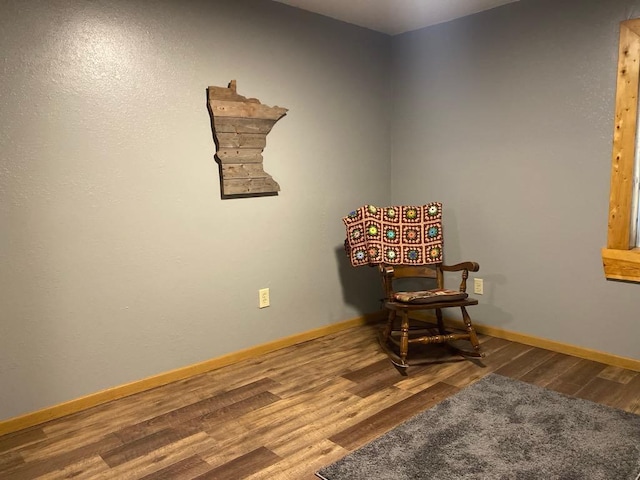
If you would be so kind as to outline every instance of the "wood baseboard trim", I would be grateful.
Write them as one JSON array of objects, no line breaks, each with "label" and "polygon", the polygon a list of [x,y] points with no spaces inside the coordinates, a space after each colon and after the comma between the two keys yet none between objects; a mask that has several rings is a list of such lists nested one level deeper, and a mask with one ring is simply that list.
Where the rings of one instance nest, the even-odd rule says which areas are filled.
[{"label": "wood baseboard trim", "polygon": [[[573,356],[639,372],[640,372],[640,360],[616,355],[570,344],[568,344],[531,335],[511,331],[500,328],[487,325],[478,324],[474,322],[474,327],[478,333],[490,336],[520,343],[527,345]],[[445,323],[453,328],[464,329],[465,327],[461,319],[445,319]],[[419,320],[436,321],[435,317],[419,314],[414,317]]]},{"label": "wood baseboard trim", "polygon": [[380,321],[385,313],[381,311],[332,324],[231,353],[195,364],[183,367],[129,383],[107,389],[56,405],[9,419],[0,421],[0,436],[34,426],[105,403],[200,374],[242,361],[260,356],[267,353],[361,325]]},{"label": "wood baseboard trim", "polygon": [[618,367],[640,372],[640,360],[624,357],[609,353],[538,337],[531,335],[514,332],[490,326],[473,324],[479,333],[520,343],[561,353]]}]

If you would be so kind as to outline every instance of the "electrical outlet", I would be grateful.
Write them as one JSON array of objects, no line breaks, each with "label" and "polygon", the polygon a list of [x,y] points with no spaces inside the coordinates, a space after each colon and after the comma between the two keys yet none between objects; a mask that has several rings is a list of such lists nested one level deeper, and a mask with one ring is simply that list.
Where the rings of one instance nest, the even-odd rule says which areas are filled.
[{"label": "electrical outlet", "polygon": [[263,308],[271,306],[270,305],[270,303],[269,288],[265,288],[263,289],[259,289],[259,308]]},{"label": "electrical outlet", "polygon": [[474,294],[478,294],[481,295],[483,294],[483,279],[479,278],[474,278]]}]

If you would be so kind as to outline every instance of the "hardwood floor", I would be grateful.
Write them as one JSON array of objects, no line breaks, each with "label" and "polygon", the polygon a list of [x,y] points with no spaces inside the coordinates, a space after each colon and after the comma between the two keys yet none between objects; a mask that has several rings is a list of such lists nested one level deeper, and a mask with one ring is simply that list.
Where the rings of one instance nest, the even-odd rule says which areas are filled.
[{"label": "hardwood floor", "polygon": [[467,360],[445,362],[437,352],[433,364],[412,367],[406,377],[401,376],[380,350],[375,339],[376,327],[366,326],[347,330],[106,404],[35,427],[0,437],[0,478],[5,479],[214,479],[218,480],[265,479],[312,480],[314,472],[489,373],[495,372],[554,390],[640,414],[640,373],[495,338],[480,337],[487,356],[480,364]]}]

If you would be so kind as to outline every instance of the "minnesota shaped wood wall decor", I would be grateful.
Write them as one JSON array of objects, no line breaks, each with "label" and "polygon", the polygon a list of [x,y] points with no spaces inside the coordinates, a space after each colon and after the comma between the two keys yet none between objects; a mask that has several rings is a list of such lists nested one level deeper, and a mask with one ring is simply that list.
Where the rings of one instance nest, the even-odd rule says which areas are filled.
[{"label": "minnesota shaped wood wall decor", "polygon": [[228,87],[208,86],[208,107],[211,118],[213,134],[216,145],[216,158],[220,166],[221,184],[221,193],[223,197],[232,196],[246,196],[276,194],[280,189],[278,183],[264,170],[262,153],[266,145],[266,136],[271,130],[274,124],[287,113],[288,109],[276,106],[270,107],[261,103],[258,99],[241,96],[236,91],[236,81],[232,80]]}]

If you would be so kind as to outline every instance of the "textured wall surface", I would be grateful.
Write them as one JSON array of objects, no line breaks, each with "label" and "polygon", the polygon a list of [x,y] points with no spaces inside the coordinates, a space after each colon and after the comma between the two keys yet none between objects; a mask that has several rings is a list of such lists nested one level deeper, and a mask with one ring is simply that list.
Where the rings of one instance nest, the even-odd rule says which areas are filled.
[{"label": "textured wall surface", "polygon": [[[377,280],[369,269],[351,270],[341,249],[344,236],[341,217],[364,202],[385,203],[390,199],[388,108],[390,37],[271,2],[256,0],[180,1],[0,1],[0,357],[0,420],[132,381],[377,310]],[[241,94],[290,109],[268,137],[264,165],[283,188],[277,197],[221,200],[215,150],[206,103],[207,85],[225,86],[235,78]],[[271,288],[271,308],[258,310],[258,288]]]},{"label": "textured wall surface", "polygon": [[[474,317],[485,324],[633,358],[640,358],[639,285],[605,281],[599,252],[606,239],[618,26],[620,20],[640,16],[640,0],[525,0],[473,16],[393,38],[264,0],[109,1],[0,1],[0,420],[378,309],[378,284],[374,269],[349,267],[342,251],[342,215],[363,204],[444,202],[445,249],[448,260],[478,260],[486,287]],[[206,86],[223,85],[236,78],[239,93],[290,110],[268,136],[263,166],[283,188],[278,197],[221,200],[215,151],[206,104]],[[272,307],[257,309],[257,290],[269,286]]]},{"label": "textured wall surface", "polygon": [[392,198],[394,203],[421,202],[425,198],[444,202],[445,255],[448,262],[474,260],[480,263],[485,292],[473,317],[481,323],[640,360],[640,285],[605,281],[600,252],[606,243],[619,21],[640,16],[640,1],[600,0],[524,0],[446,24],[393,37],[392,56],[394,116],[392,134]]}]

